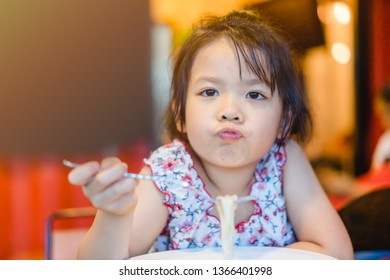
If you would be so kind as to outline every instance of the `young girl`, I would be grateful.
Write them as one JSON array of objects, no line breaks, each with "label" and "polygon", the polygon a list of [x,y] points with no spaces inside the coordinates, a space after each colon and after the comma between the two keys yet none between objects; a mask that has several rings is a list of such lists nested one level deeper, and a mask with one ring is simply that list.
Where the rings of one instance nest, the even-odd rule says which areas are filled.
[{"label": "young girl", "polygon": [[177,57],[173,74],[171,103],[167,115],[167,129],[172,142],[159,148],[147,159],[141,173],[165,176],[188,182],[189,188],[167,181],[149,181],[124,178],[127,166],[116,158],[107,158],[100,162],[88,162],[71,171],[69,177],[70,183],[83,186],[84,193],[98,210],[94,223],[81,245],[78,257],[84,259],[123,259],[147,253],[152,246],[158,251],[216,246],[221,246],[220,222],[212,198],[223,195],[254,196],[255,200],[238,204],[235,216],[236,231],[235,246],[283,246],[319,252],[343,259],[353,258],[352,247],[347,233],[339,217],[329,202],[301,148],[293,138],[306,140],[309,115],[302,93],[299,88],[299,80],[288,45],[281,36],[268,26],[252,11],[235,11],[223,17],[210,17],[203,19],[184,44]]}]

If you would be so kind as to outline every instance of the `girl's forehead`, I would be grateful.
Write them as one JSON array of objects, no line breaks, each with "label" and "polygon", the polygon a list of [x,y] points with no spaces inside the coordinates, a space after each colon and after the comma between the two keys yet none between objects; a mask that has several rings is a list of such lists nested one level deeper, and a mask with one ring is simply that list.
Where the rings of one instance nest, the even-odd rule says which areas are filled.
[{"label": "girl's forehead", "polygon": [[240,59],[237,58],[236,52],[231,44],[225,39],[219,39],[212,42],[206,45],[200,49],[194,59],[192,67],[192,76],[195,78],[199,76],[203,76],[218,75],[222,73],[226,73],[228,70],[230,75],[235,73],[239,74],[239,63]]},{"label": "girl's forehead", "polygon": [[[237,42],[235,44],[231,38],[222,37],[212,40],[203,46],[199,48],[198,52],[195,54],[191,70],[197,72],[197,70],[205,71],[201,68],[213,66],[216,68],[221,67],[226,67],[230,66],[237,71],[237,74],[241,76],[245,74],[245,76],[257,77],[260,80],[269,80],[269,70],[267,66],[265,57],[262,51],[258,48],[250,46],[238,46]],[[258,75],[261,71],[265,75]]]},{"label": "girl's forehead", "polygon": [[220,49],[224,49],[229,50],[234,53],[238,52],[237,51],[234,43],[231,39],[224,37],[218,37],[216,38],[211,40],[202,45],[197,52],[197,57],[199,53],[208,52],[220,52]]}]

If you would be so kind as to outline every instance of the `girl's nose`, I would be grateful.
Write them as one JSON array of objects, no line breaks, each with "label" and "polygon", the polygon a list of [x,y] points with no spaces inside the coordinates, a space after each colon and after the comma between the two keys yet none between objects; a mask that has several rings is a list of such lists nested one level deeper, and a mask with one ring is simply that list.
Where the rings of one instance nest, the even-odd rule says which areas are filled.
[{"label": "girl's nose", "polygon": [[221,121],[227,121],[232,122],[239,123],[243,122],[244,119],[240,109],[239,110],[238,106],[232,98],[226,98],[226,100],[224,100],[223,105],[218,115],[218,120]]}]

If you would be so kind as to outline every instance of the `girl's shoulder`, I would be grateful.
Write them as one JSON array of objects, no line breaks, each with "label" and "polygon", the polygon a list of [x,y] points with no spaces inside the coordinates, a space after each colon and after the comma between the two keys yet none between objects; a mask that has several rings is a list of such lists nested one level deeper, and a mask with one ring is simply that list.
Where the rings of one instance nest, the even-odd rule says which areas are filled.
[{"label": "girl's shoulder", "polygon": [[285,150],[286,156],[289,160],[292,159],[296,160],[301,159],[307,159],[306,153],[301,145],[293,139],[289,139],[286,143],[285,146]]},{"label": "girl's shoulder", "polygon": [[293,139],[289,139],[283,143],[275,142],[268,152],[261,160],[257,168],[264,169],[280,170],[284,169],[288,166],[294,165],[298,165],[304,162],[309,161],[301,145]]},{"label": "girl's shoulder", "polygon": [[281,143],[275,142],[271,147],[269,151],[265,154],[258,164],[257,169],[267,169],[272,168],[273,170],[276,166],[279,169],[283,168],[287,160],[287,144],[285,143]]},{"label": "girl's shoulder", "polygon": [[193,161],[190,154],[187,150],[185,143],[179,140],[175,139],[172,142],[161,146],[152,152],[148,158],[144,159],[144,163],[150,167],[151,167],[154,172],[158,172],[167,173],[182,170],[187,170],[193,165]]},{"label": "girl's shoulder", "polygon": [[186,145],[183,141],[176,139],[175,139],[171,142],[163,145],[152,151],[149,157],[149,158],[160,157],[165,157],[174,155],[175,156],[181,156],[181,157],[185,156],[190,153],[187,151]]},{"label": "girl's shoulder", "polygon": [[[284,168],[284,176],[285,186],[290,185],[300,185],[293,187],[297,190],[303,186],[302,182],[296,181],[301,179],[310,177],[312,180],[316,181],[315,177],[316,177],[312,166],[310,160],[305,151],[303,147],[297,142],[293,140],[289,140],[286,145],[286,164]],[[294,184],[290,183],[295,182]]]},{"label": "girl's shoulder", "polygon": [[301,144],[296,141],[292,139],[291,139],[286,142],[285,147],[285,151],[286,161],[285,168],[291,169],[291,168],[297,172],[300,170],[305,170],[310,167],[311,169],[311,165],[308,157],[304,149],[301,145]]}]

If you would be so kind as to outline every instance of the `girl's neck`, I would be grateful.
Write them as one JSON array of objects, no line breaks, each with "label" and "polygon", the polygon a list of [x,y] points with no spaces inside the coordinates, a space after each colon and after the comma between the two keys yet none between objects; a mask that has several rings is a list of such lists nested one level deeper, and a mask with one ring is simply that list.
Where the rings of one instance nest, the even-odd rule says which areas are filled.
[{"label": "girl's neck", "polygon": [[193,154],[194,164],[195,168],[205,184],[207,189],[212,196],[215,197],[219,195],[231,195],[244,196],[249,195],[250,187],[254,181],[254,173],[256,166],[256,164],[250,166],[246,166],[238,168],[225,168],[217,166],[201,160],[199,157]]}]

